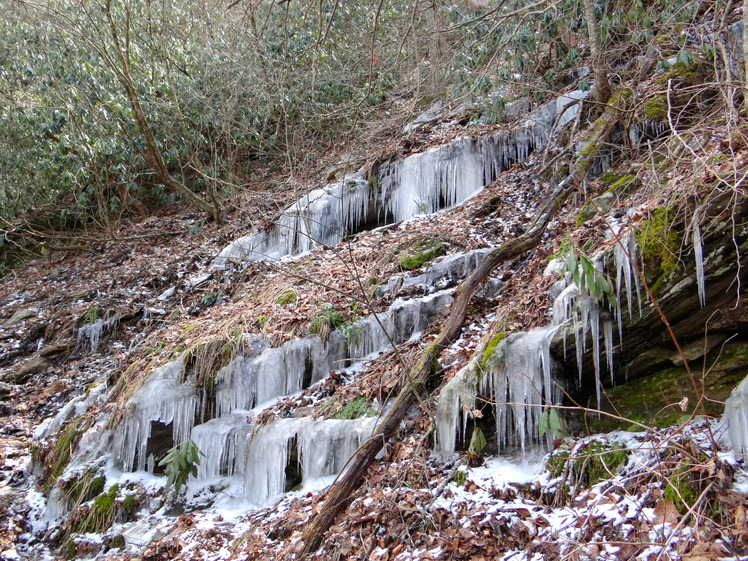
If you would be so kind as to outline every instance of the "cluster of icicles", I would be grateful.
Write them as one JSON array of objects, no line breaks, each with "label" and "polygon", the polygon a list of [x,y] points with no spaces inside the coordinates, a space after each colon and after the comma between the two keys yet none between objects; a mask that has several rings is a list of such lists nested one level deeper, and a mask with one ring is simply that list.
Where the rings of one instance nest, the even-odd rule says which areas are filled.
[{"label": "cluster of icicles", "polygon": [[[204,455],[196,481],[190,484],[200,487],[222,479],[252,504],[261,505],[287,490],[287,467],[297,461],[301,487],[314,488],[329,482],[329,477],[339,473],[351,455],[374,428],[377,418],[367,417],[351,420],[315,419],[309,417],[277,418],[266,424],[255,422],[259,413],[279,399],[296,393],[325,378],[331,370],[355,370],[363,359],[416,336],[439,314],[444,313],[452,300],[449,291],[438,291],[421,298],[398,300],[384,313],[363,318],[344,330],[333,330],[325,344],[316,334],[293,340],[272,349],[269,339],[261,336],[243,336],[237,356],[214,374],[211,398],[205,388],[198,387],[183,357],[157,368],[127,404],[125,417],[114,430],[107,431],[98,426],[83,438],[80,452],[73,459],[69,469],[75,470],[93,459],[112,451],[115,466],[125,472],[154,470],[154,457],[149,451],[154,423],[169,430],[171,444],[176,445],[189,439],[194,441]],[[463,260],[453,260],[454,267],[440,271],[442,276],[450,274],[454,268],[468,267],[475,262],[468,253]]]},{"label": "cluster of icicles", "polygon": [[[602,306],[569,279],[559,280],[559,294],[554,300],[550,325],[525,332],[512,334],[501,341],[487,360],[477,356],[442,389],[437,407],[435,452],[443,456],[454,452],[457,439],[464,440],[469,422],[478,401],[487,399],[493,406],[499,448],[520,447],[523,451],[528,445],[541,444],[547,437],[539,432],[542,413],[551,405],[559,404],[563,395],[564,380],[554,375],[554,363],[550,350],[552,341],[558,336],[563,338],[565,354],[567,336],[574,336],[579,379],[581,384],[583,359],[590,343],[599,409],[601,400],[602,376],[602,355],[604,351],[611,383],[615,382],[613,363],[615,322],[618,326],[619,342],[623,337],[623,317],[622,302],[625,297],[629,316],[642,312],[642,288],[631,264],[638,260],[636,239],[632,236],[621,237],[610,257],[616,273],[615,285],[616,301],[614,307]],[[599,260],[595,265],[601,271],[609,267]]]},{"label": "cluster of icicles", "polygon": [[579,104],[573,103],[586,96],[586,92],[576,91],[560,97],[531,113],[512,131],[501,131],[481,137],[460,137],[447,144],[382,164],[374,181],[367,181],[357,172],[323,188],[312,191],[287,208],[271,228],[239,239],[225,248],[213,263],[214,267],[224,267],[230,264],[261,260],[274,260],[307,252],[317,246],[331,246],[369,224],[384,224],[401,221],[420,214],[427,214],[459,204],[476,194],[512,165],[523,160],[546,143],[551,135],[576,117],[579,111]]}]

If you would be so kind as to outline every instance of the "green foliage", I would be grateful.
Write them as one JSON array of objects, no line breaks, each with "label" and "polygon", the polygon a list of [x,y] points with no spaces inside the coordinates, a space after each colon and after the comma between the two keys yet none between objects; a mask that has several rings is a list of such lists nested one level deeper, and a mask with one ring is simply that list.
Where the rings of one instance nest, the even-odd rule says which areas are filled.
[{"label": "green foliage", "polygon": [[467,479],[467,472],[461,469],[458,469],[454,474],[453,480],[456,485],[458,486],[462,486],[466,483]]},{"label": "green foliage", "polygon": [[574,283],[578,286],[581,292],[587,292],[596,302],[601,302],[605,299],[612,304],[615,302],[615,290],[609,278],[602,272],[596,269],[595,265],[589,257],[583,253],[577,254],[576,250],[570,248],[564,267],[564,271],[570,274]]},{"label": "green foliage", "polygon": [[324,304],[318,311],[310,323],[309,328],[310,333],[319,335],[323,341],[327,341],[329,335],[333,330],[343,326],[346,321],[345,314],[330,304]]},{"label": "green foliage", "polygon": [[402,270],[412,270],[420,267],[436,258],[446,253],[446,247],[444,242],[438,238],[426,239],[420,240],[414,245],[412,249],[401,253],[398,258],[398,264]]},{"label": "green foliage", "polygon": [[219,303],[223,297],[223,289],[219,289],[217,292],[209,294],[204,295],[201,299],[201,303],[205,306],[213,306]]},{"label": "green foliage", "polygon": [[196,477],[200,460],[200,455],[204,455],[193,441],[188,440],[170,449],[166,456],[160,461],[158,465],[165,468],[165,473],[167,476],[166,490],[173,486],[178,493],[181,488],[187,481],[191,475]]},{"label": "green foliage", "polygon": [[468,449],[468,454],[472,456],[480,455],[487,446],[487,442],[485,436],[483,432],[480,428],[476,426],[473,430],[470,441]]},{"label": "green foliage", "polygon": [[547,430],[549,430],[554,438],[560,439],[568,436],[568,431],[566,423],[559,413],[558,408],[549,408],[542,412],[539,422],[539,435],[541,438],[545,436]]},{"label": "green foliage", "polygon": [[96,322],[100,315],[100,309],[97,307],[91,307],[86,314],[85,323],[88,324],[92,324]]},{"label": "green foliage", "polygon": [[298,296],[295,291],[287,291],[275,301],[280,305],[288,305],[297,303]]}]

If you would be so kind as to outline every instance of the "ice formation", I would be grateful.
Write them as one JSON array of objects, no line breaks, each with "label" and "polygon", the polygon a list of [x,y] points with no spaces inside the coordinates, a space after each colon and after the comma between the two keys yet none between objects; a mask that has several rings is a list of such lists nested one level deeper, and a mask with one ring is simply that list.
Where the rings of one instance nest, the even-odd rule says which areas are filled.
[{"label": "ice formation", "polygon": [[692,227],[693,242],[697,288],[700,304],[702,308],[706,306],[706,300],[705,277],[704,266],[703,245],[700,227],[698,222],[700,213],[697,211],[695,214]]},{"label": "ice formation", "polygon": [[436,452],[441,455],[447,455],[454,451],[458,420],[462,414],[462,438],[464,438],[469,416],[478,396],[488,397],[494,404],[494,413],[499,447],[518,446],[524,450],[527,445],[541,442],[539,431],[540,418],[546,406],[560,402],[561,392],[552,376],[552,360],[550,354],[550,342],[558,327],[550,326],[514,334],[501,341],[486,364],[486,372],[482,372],[473,361],[444,386],[440,394],[437,406]]},{"label": "ice formation", "polygon": [[315,190],[302,197],[282,213],[278,221],[268,230],[241,238],[225,248],[214,261],[213,267],[223,267],[232,262],[244,262],[252,260],[276,259],[305,252],[319,245],[333,245],[342,240],[344,236],[355,232],[367,220],[371,196],[371,190],[368,182],[358,173],[321,189]]},{"label": "ice formation", "polygon": [[326,483],[325,477],[340,473],[351,456],[360,445],[372,432],[376,423],[376,418],[364,418],[352,420],[313,420],[308,418],[278,419],[266,426],[260,427],[252,437],[248,446],[248,457],[252,459],[247,463],[244,484],[245,495],[252,504],[261,505],[286,491],[286,468],[291,460],[291,453],[295,445],[297,456],[296,460],[301,466],[301,487],[316,487]]},{"label": "ice formation", "polygon": [[185,367],[183,360],[178,359],[155,369],[144,385],[129,402],[126,416],[115,437],[114,448],[117,463],[122,467],[123,471],[144,470],[148,460],[146,455],[152,422],[160,422],[166,425],[172,425],[173,443],[178,444],[188,439],[194,423],[198,400],[194,386],[180,382]]},{"label": "ice formation", "polygon": [[424,329],[439,314],[445,312],[453,299],[448,291],[441,291],[422,298],[407,300],[396,300],[385,313],[367,316],[343,330],[335,330],[330,336],[328,346],[331,361],[337,368],[350,361],[360,360],[375,353],[389,348],[394,344],[399,344],[406,341]]},{"label": "ice formation", "polygon": [[723,421],[727,425],[728,437],[733,448],[736,453],[744,455],[748,454],[748,376],[732,391],[730,396],[725,402],[725,407],[723,417]]},{"label": "ice formation", "polygon": [[106,319],[99,318],[95,322],[81,326],[78,331],[78,341],[87,340],[90,348],[91,352],[95,352],[98,348],[101,336],[112,329],[117,320],[116,316]]},{"label": "ice formation", "polygon": [[448,144],[381,165],[377,180],[378,192],[374,193],[366,180],[357,173],[305,195],[283,212],[277,222],[268,230],[240,238],[224,249],[214,261],[213,267],[224,267],[232,263],[252,260],[277,259],[306,252],[318,245],[334,245],[373,219],[398,222],[419,214],[429,213],[461,203],[480,191],[508,167],[527,158],[533,151],[543,146],[551,135],[576,117],[580,105],[574,102],[586,97],[587,92],[576,91],[562,96],[532,112],[513,131],[501,131],[478,138],[468,137],[457,138]]},{"label": "ice formation", "polygon": [[310,336],[299,339],[294,339],[277,348],[266,348],[267,343],[255,338],[244,346],[249,349],[219,370],[216,376],[216,416],[225,415],[236,409],[247,410],[274,399],[293,394],[326,376],[330,368],[327,355],[319,337]]},{"label": "ice formation", "polygon": [[[374,419],[360,419],[355,421],[317,420],[309,418],[277,419],[267,425],[258,425],[253,421],[261,409],[279,398],[294,394],[327,376],[331,368],[339,368],[405,341],[422,331],[435,316],[446,311],[453,299],[447,290],[420,298],[395,301],[385,313],[364,318],[343,329],[333,330],[326,345],[315,335],[292,340],[277,348],[270,348],[270,340],[261,336],[244,336],[237,357],[217,371],[213,379],[214,401],[208,405],[204,389],[195,387],[193,376],[182,358],[158,367],[127,404],[124,418],[114,431],[98,431],[100,452],[113,448],[116,466],[123,471],[144,470],[153,471],[155,459],[147,456],[189,439],[193,440],[203,454],[195,484],[199,487],[218,478],[230,480],[232,487],[253,504],[261,504],[287,490],[286,473],[290,463],[299,462],[302,483],[305,487],[318,486],[342,470],[345,463],[374,426]],[[161,424],[156,442],[151,443],[153,422]]]},{"label": "ice formation", "polygon": [[191,439],[202,453],[201,462],[198,468],[198,480],[204,480],[219,477],[232,477],[243,472],[243,467],[247,460],[246,456],[247,442],[251,429],[249,414],[235,413],[222,416],[196,426],[191,430]]},{"label": "ice formation", "polygon": [[625,286],[627,307],[630,320],[633,316],[633,300],[634,290],[636,293],[640,317],[642,313],[641,284],[638,274],[634,270],[632,264],[638,262],[638,247],[634,236],[630,235],[618,239],[613,251],[613,257],[616,270],[616,280],[615,289],[617,297],[616,313],[619,325],[619,333],[622,340],[622,329],[623,321],[621,309],[621,305],[622,287]]}]

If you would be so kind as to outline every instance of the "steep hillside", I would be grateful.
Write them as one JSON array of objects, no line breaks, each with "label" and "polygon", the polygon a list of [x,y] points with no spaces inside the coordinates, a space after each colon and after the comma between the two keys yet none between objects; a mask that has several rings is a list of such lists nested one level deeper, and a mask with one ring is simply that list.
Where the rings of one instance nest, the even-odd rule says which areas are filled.
[{"label": "steep hillside", "polygon": [[[739,559],[748,552],[747,398],[744,381],[748,359],[745,301],[748,137],[739,108],[740,88],[713,79],[722,69],[696,34],[683,39],[691,54],[655,61],[622,58],[611,97],[600,106],[588,90],[586,66],[540,103],[525,96],[502,108],[502,123],[486,124],[481,104],[452,110],[434,106],[372,154],[368,138],[308,173],[309,183],[285,185],[280,175],[260,177],[221,226],[177,203],[146,219],[123,221],[107,232],[75,237],[86,250],[49,253],[2,278],[2,478],[3,558],[198,559],[522,559]],[[743,34],[733,25],[730,42]]]}]

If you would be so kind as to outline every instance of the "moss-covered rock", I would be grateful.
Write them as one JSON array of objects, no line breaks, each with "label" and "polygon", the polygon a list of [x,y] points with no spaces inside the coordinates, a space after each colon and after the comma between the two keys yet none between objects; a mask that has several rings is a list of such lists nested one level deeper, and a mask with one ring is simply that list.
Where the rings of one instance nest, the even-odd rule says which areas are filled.
[{"label": "moss-covered rock", "polygon": [[398,257],[398,264],[402,270],[412,270],[420,267],[436,258],[446,253],[446,245],[443,240],[437,238],[432,239],[427,239],[419,240],[411,249],[401,252]]},{"label": "moss-covered rock", "polygon": [[650,218],[643,222],[635,234],[644,264],[644,271],[647,281],[654,293],[657,289],[659,284],[674,272],[678,264],[682,235],[674,228],[675,216],[674,210],[668,207],[660,207],[653,212]]}]

